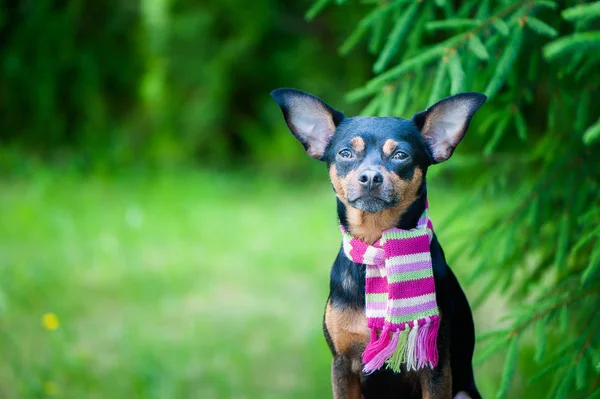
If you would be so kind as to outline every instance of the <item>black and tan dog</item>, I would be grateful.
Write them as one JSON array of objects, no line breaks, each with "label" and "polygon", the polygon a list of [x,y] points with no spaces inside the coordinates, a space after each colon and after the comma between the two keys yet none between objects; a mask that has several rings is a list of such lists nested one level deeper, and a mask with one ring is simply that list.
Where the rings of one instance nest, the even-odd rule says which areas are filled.
[{"label": "black and tan dog", "polygon": [[[429,166],[447,160],[463,137],[474,113],[485,101],[485,96],[477,93],[462,93],[443,100],[408,120],[390,117],[346,117],[316,97],[294,89],[277,89],[271,94],[281,108],[288,126],[310,156],[326,163],[337,200],[338,217],[343,226],[356,237],[370,243],[377,241],[384,230],[394,227],[405,229],[414,228],[425,207],[426,195],[426,173]],[[365,315],[365,267],[348,259],[341,248],[331,270],[330,291],[324,318],[325,336],[334,357],[331,371],[334,398],[341,398],[404,398],[480,398],[473,376],[472,357],[474,346],[474,326],[469,304],[455,276],[447,264],[440,244],[434,235],[431,245],[431,252],[437,300],[441,316],[441,324],[438,339],[439,365],[434,369],[397,373],[384,368],[369,375],[362,374],[361,355],[370,338]]]}]

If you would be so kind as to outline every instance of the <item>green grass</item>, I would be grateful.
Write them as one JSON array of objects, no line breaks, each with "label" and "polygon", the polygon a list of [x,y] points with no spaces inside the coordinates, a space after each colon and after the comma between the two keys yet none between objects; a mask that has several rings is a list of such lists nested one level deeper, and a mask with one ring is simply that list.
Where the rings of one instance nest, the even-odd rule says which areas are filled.
[{"label": "green grass", "polygon": [[[268,178],[201,173],[168,174],[152,178],[127,177],[107,179],[74,177],[55,172],[41,172],[33,178],[4,180],[0,185],[0,395],[4,399],[55,396],[67,398],[315,398],[330,397],[330,354],[322,336],[321,320],[328,289],[329,269],[340,242],[334,208],[334,198],[324,172],[321,180],[297,184]],[[434,222],[450,215],[462,193],[433,188],[430,200]],[[61,326],[55,331],[46,331],[40,321],[46,312],[57,313]],[[478,382],[489,395],[492,383],[478,375]],[[469,271],[457,268],[459,278]],[[441,239],[451,239],[442,228]]]}]

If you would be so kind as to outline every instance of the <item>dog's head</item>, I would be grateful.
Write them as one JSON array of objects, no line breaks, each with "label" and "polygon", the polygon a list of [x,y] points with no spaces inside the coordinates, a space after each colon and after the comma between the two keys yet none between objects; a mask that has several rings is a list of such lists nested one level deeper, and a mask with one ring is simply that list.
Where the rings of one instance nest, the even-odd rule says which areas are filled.
[{"label": "dog's head", "polygon": [[365,223],[365,217],[379,216],[379,220],[384,219],[383,228],[393,227],[400,217],[424,191],[424,179],[428,166],[447,160],[463,137],[474,113],[485,101],[486,97],[478,93],[462,93],[442,100],[422,112],[417,113],[410,119],[387,117],[346,117],[313,95],[293,89],[278,89],[272,92],[272,96],[281,108],[289,129],[302,144],[309,155],[327,164],[331,181],[337,197],[345,207],[347,215],[358,223]]}]

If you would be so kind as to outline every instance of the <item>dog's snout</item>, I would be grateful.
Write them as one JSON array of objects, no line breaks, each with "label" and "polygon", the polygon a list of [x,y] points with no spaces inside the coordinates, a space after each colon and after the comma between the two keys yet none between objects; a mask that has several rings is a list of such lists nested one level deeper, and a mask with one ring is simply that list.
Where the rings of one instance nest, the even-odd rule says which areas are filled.
[{"label": "dog's snout", "polygon": [[378,187],[383,183],[383,177],[381,173],[377,171],[373,170],[367,170],[362,172],[358,178],[358,180],[361,186],[366,188],[371,189]]}]

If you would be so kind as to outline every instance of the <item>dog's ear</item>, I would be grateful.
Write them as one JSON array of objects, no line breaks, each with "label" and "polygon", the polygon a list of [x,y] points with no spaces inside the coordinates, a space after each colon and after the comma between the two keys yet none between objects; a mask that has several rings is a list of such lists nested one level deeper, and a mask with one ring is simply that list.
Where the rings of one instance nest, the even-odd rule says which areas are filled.
[{"label": "dog's ear", "polygon": [[443,99],[427,109],[426,111],[415,113],[411,119],[420,130],[423,138],[429,148],[434,163],[442,162],[450,158],[454,150],[464,136],[473,115],[486,100],[486,96],[479,93],[469,92],[471,93],[462,93]]},{"label": "dog's ear", "polygon": [[340,112],[334,109],[318,98],[310,94],[298,90],[282,88],[273,91],[271,95],[280,107],[282,111],[287,124],[292,133],[303,145],[306,151],[311,157],[321,160],[326,148],[332,137],[338,124],[344,119],[344,115]]}]

